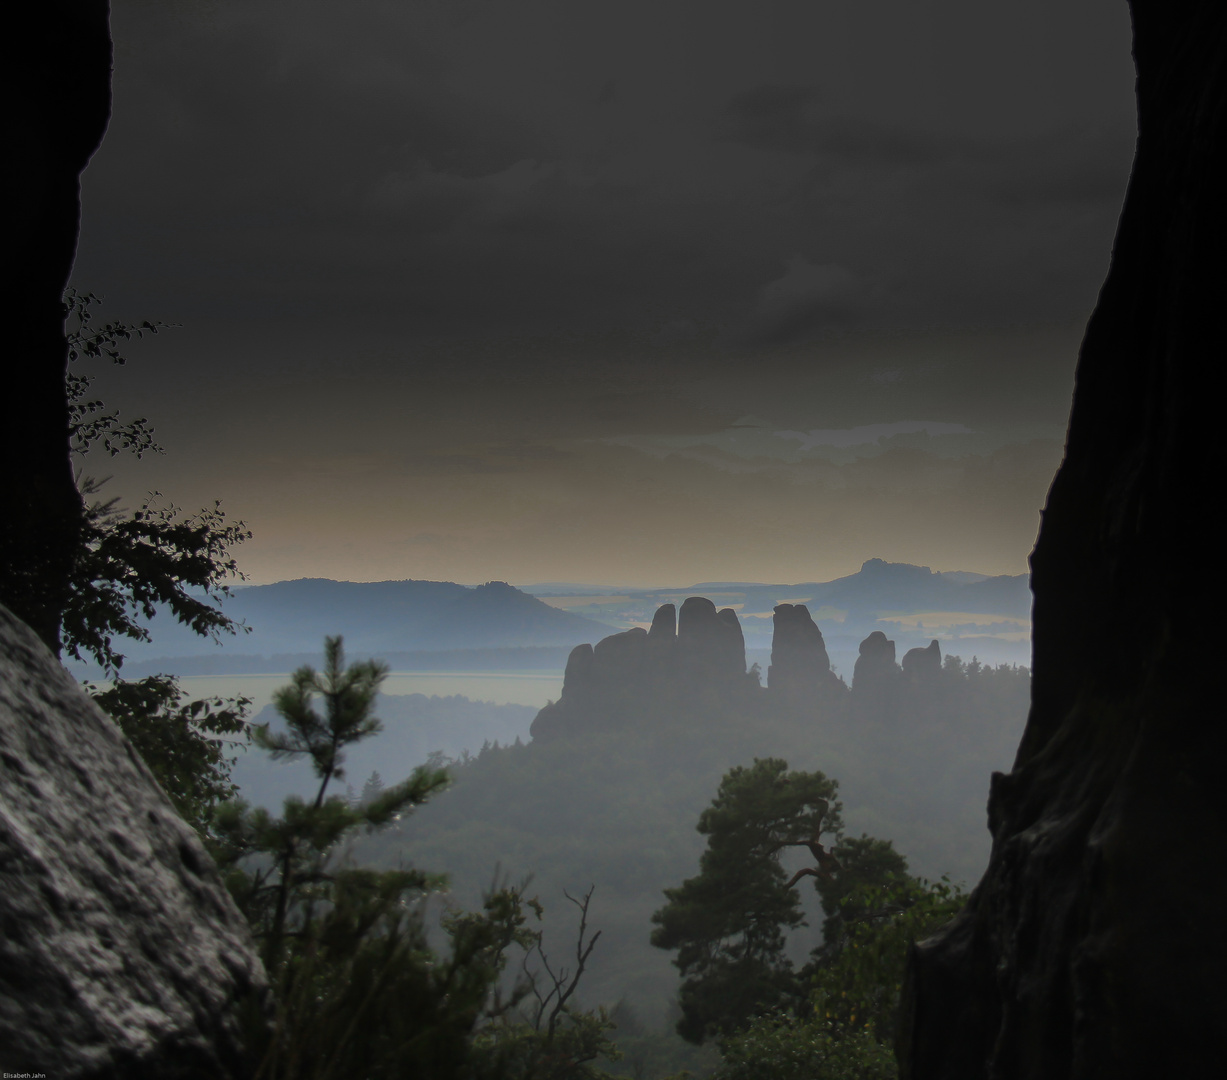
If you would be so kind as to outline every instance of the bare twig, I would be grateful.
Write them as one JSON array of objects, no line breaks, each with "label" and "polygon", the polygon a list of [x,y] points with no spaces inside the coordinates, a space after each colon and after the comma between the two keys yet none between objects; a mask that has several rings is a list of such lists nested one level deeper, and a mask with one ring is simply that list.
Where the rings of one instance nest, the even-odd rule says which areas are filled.
[{"label": "bare twig", "polygon": [[595,887],[591,885],[582,898],[577,898],[564,890],[564,894],[580,911],[580,925],[575,947],[576,967],[573,973],[563,966],[556,971],[551,967],[548,957],[543,948],[543,934],[538,935],[535,950],[551,984],[547,993],[543,996],[537,986],[536,979],[527,968],[527,955],[523,962],[523,969],[530,977],[533,994],[537,1001],[534,1029],[540,1030],[545,1019],[547,1041],[552,1041],[559,1019],[566,1010],[568,1002],[576,990],[594,948],[602,933],[598,930],[587,942],[587,918],[590,901]]}]

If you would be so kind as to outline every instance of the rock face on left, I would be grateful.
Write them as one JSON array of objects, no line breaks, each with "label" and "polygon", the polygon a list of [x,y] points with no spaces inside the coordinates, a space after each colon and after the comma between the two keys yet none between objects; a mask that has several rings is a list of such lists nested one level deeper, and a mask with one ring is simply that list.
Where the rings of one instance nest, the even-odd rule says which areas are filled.
[{"label": "rock face on left", "polygon": [[59,1078],[221,1078],[242,1076],[237,1004],[264,995],[267,982],[249,931],[194,831],[177,817],[169,801],[120,731],[81,691],[29,628],[0,606],[0,1065],[6,1071],[40,1072]]}]

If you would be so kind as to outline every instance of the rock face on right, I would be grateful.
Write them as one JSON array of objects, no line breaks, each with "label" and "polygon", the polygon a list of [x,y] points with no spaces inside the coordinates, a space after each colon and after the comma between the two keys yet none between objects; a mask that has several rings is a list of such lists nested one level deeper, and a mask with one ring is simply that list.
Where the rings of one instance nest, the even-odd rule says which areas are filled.
[{"label": "rock face on right", "polygon": [[898,1046],[903,1077],[918,1080],[1186,1077],[1220,1075],[1227,1060],[1227,934],[1221,908],[1227,891],[1227,736],[1220,674],[1203,649],[1224,598],[1220,577],[1200,588],[1187,574],[1188,564],[1209,550],[1224,470],[1220,398],[1207,387],[1227,350],[1227,6],[1205,0],[1132,0],[1140,140],[1109,273],[1081,349],[1065,460],[1050,493],[1032,563],[1034,602],[1033,705],[1012,773],[994,776],[988,809],[994,847],[988,869],[962,915],[945,932],[914,948],[905,989]]}]

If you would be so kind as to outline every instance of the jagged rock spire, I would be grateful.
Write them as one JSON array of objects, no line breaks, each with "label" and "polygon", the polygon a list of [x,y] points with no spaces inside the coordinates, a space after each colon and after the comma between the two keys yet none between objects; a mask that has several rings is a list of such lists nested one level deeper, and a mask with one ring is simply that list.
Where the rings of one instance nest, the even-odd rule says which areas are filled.
[{"label": "jagged rock spire", "polygon": [[648,631],[638,627],[606,637],[594,646],[578,645],[569,657],[560,700],[543,708],[530,728],[534,739],[545,739],[589,729],[617,729],[653,723],[707,708],[712,694],[735,695],[746,687],[744,638],[735,612],[729,607],[718,612],[709,598],[691,597],[684,602],[679,614],[672,603],[660,606]]},{"label": "jagged rock spire", "polygon": [[771,662],[768,671],[768,687],[771,697],[799,705],[810,702],[829,685],[839,682],[831,671],[830,661],[821,632],[804,604],[780,604],[774,608]]}]

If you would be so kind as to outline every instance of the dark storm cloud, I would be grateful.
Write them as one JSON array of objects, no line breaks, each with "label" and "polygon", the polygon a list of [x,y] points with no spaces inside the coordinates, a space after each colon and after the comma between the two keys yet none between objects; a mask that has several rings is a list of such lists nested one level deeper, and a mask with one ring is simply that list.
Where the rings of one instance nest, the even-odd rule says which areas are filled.
[{"label": "dark storm cloud", "polygon": [[799,154],[812,154],[897,165],[932,161],[939,158],[972,152],[978,147],[974,141],[927,132],[826,115],[819,92],[813,87],[764,83],[739,92],[730,99],[724,110],[727,119],[724,137],[755,148]]},{"label": "dark storm cloud", "polygon": [[1079,204],[1086,207],[1118,208],[1121,199],[1122,163],[1131,162],[1135,141],[1130,132],[1092,130],[1077,128],[1061,130],[1019,146],[1000,150],[991,157],[985,170],[984,191],[991,197],[1014,203]]},{"label": "dark storm cloud", "polygon": [[[146,6],[120,23],[116,119],[86,191],[94,212],[80,273],[95,273],[92,252],[107,247],[106,276],[129,280],[132,291],[175,287],[184,317],[225,308],[258,319],[262,311],[326,322],[353,318],[402,322],[416,333],[499,332],[516,327],[606,334],[614,326],[649,333],[678,320],[728,328],[757,342],[786,341],[836,323],[982,318],[987,290],[992,318],[1029,319],[1067,295],[1075,308],[1094,294],[1098,268],[1059,269],[1051,286],[1017,281],[1008,250],[1045,232],[1053,266],[1072,266],[1055,237],[1080,247],[1087,236],[1056,212],[1042,223],[1023,207],[1068,190],[1102,203],[1098,248],[1106,248],[1129,154],[1108,137],[1062,140],[1020,132],[1016,104],[971,56],[970,35],[983,17],[951,18],[949,43],[916,26],[906,5],[877,4],[863,16],[786,3],[767,13],[745,3],[562,5],[525,2],[514,4],[296,3],[292,22],[279,5],[219,4],[172,18]],[[820,305],[763,322],[763,293],[794,256],[881,285],[832,311]],[[945,98],[917,74],[926,50],[936,62],[971,71],[983,82],[966,95],[999,99],[997,123],[984,123],[959,89]],[[882,24],[862,70],[851,69],[830,43],[867,36],[874,19]],[[988,276],[973,252],[989,242],[1006,252],[1006,273]],[[808,35],[819,50],[810,58],[783,37]],[[981,208],[985,200],[1020,206],[1011,213]],[[932,99],[932,111],[916,115],[912,99]],[[908,95],[901,120],[890,93]],[[763,78],[774,67],[804,78]]]},{"label": "dark storm cloud", "polygon": [[[1106,268],[1133,141],[1127,11],[1117,0],[1038,0],[1034,3],[762,0],[301,0],[292,5],[251,0],[115,0],[116,96],[112,128],[85,177],[84,228],[74,284],[106,295],[106,314],[175,322],[135,381],[113,384],[128,412],[153,416],[171,455],[115,483],[172,490],[184,503],[225,495],[257,528],[260,573],[394,574],[584,580],[585,544],[623,562],[636,581],[660,554],[634,528],[663,529],[684,509],[729,555],[770,548],[773,520],[790,536],[794,580],[828,508],[843,514],[839,535],[853,547],[896,523],[931,547],[903,557],[930,562],[950,521],[992,540],[991,570],[1020,564],[1067,407],[1072,353]],[[774,430],[809,432],[904,424],[964,425],[985,438],[959,467],[920,443],[872,464],[767,461],[761,468],[729,449],[747,413]],[[303,537],[322,521],[335,531],[319,551],[351,551],[344,529],[387,538],[386,571],[317,566]],[[1046,447],[1026,454],[1025,480],[992,488],[1009,448],[983,434],[997,427]],[[937,500],[909,527],[905,510],[872,505],[911,486]],[[547,565],[552,537],[565,536],[570,569]],[[396,563],[408,549],[437,552],[428,565]],[[738,577],[731,560],[698,576]]]},{"label": "dark storm cloud", "polygon": [[763,285],[759,291],[752,318],[737,339],[744,345],[769,345],[799,339],[846,324],[867,310],[869,300],[867,286],[844,267],[837,265],[815,265],[800,254],[787,261],[786,273]]}]

